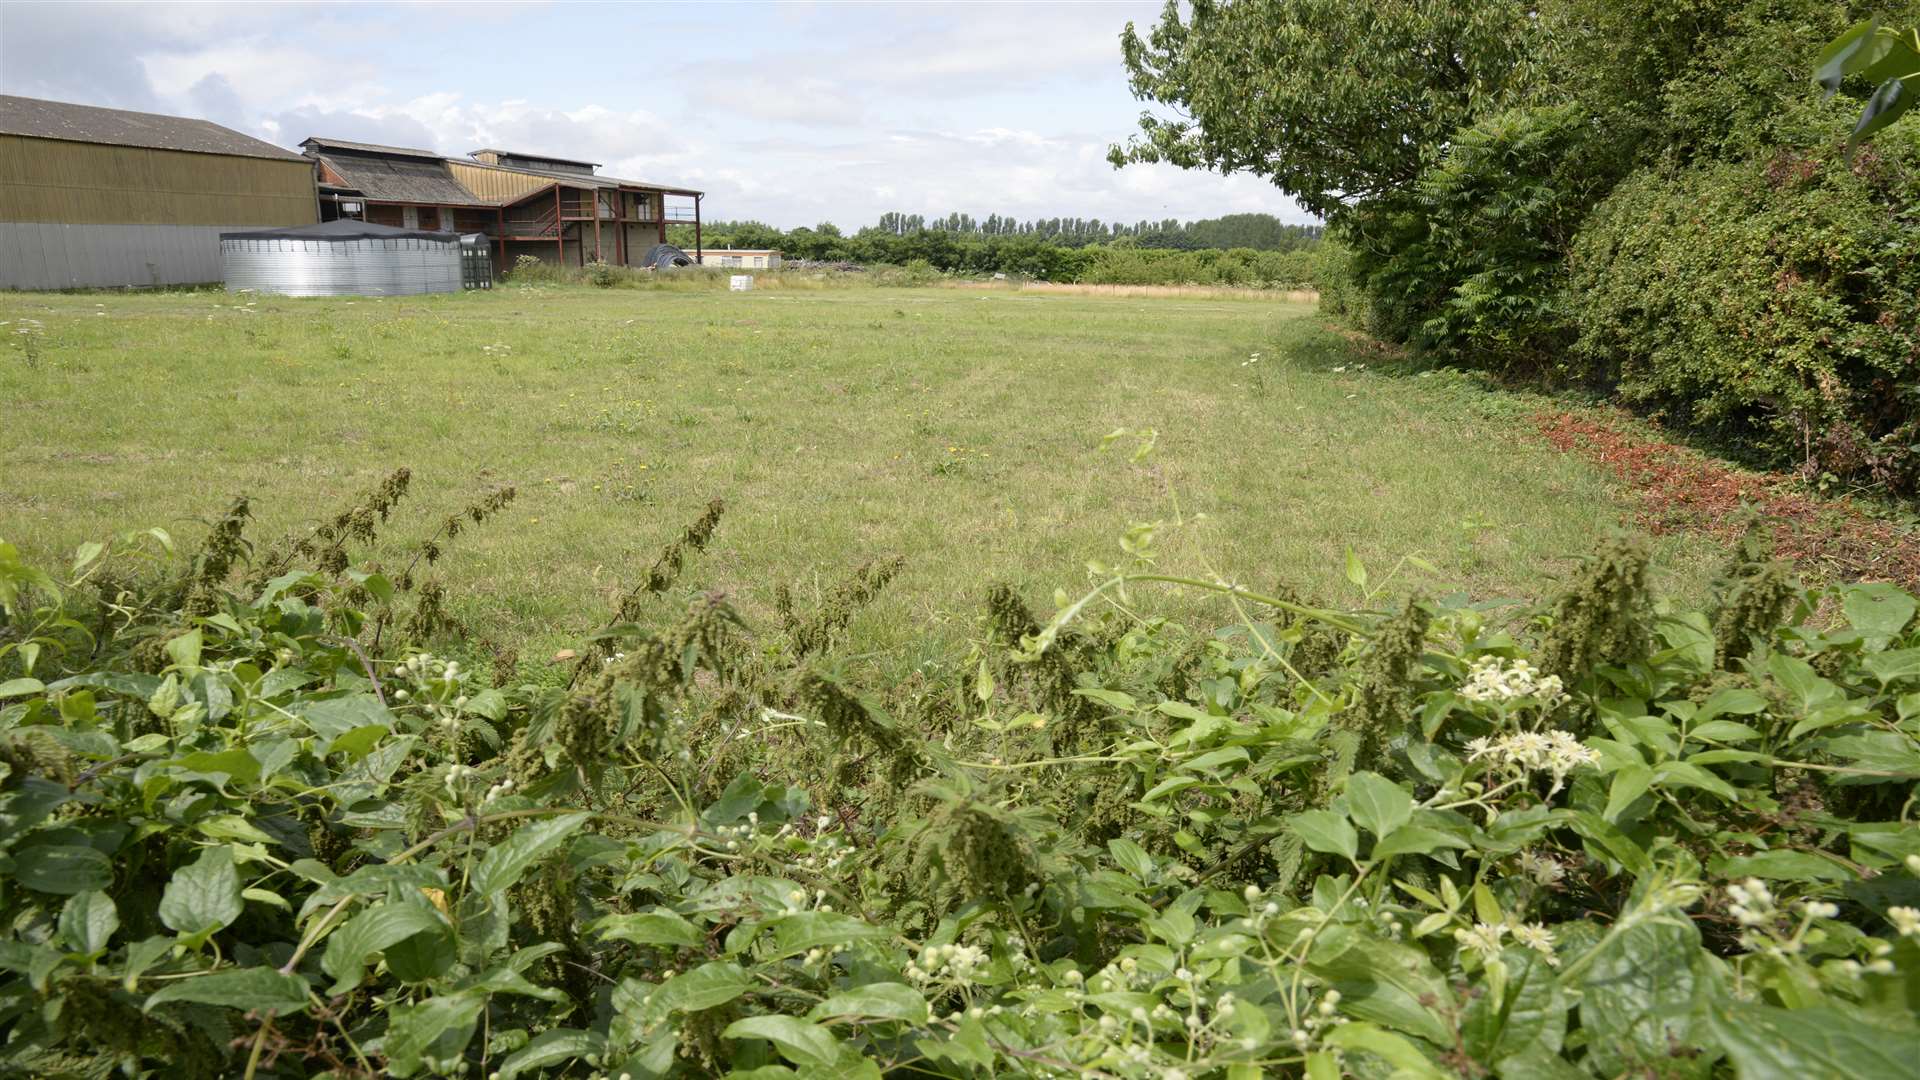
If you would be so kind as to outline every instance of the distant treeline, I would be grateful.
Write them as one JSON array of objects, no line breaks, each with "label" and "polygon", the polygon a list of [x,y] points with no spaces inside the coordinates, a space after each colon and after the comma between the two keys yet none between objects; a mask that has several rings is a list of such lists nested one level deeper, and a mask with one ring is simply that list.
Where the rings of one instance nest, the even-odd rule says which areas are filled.
[{"label": "distant treeline", "polygon": [[[923,264],[941,272],[968,275],[1004,274],[1064,282],[1128,284],[1199,284],[1304,287],[1314,282],[1320,226],[1288,225],[1266,214],[1244,214],[1184,223],[1174,220],[1124,225],[1070,217],[1021,222],[994,214],[983,221],[960,213],[938,218],[891,213],[848,237],[830,223],[784,231],[755,221],[704,223],[701,239],[704,248],[773,248],[791,259],[901,265]],[[692,227],[676,226],[669,239],[687,249],[695,245]]]},{"label": "distant treeline", "polygon": [[1268,213],[1237,214],[1183,223],[1176,219],[1132,223],[1104,222],[1099,219],[1057,218],[1022,221],[994,214],[982,220],[960,212],[934,218],[891,212],[883,215],[872,228],[899,236],[922,230],[977,236],[1028,236],[1079,245],[1132,238],[1139,247],[1193,250],[1207,248],[1244,248],[1266,251],[1288,251],[1310,246],[1320,236],[1321,226],[1284,223]]}]

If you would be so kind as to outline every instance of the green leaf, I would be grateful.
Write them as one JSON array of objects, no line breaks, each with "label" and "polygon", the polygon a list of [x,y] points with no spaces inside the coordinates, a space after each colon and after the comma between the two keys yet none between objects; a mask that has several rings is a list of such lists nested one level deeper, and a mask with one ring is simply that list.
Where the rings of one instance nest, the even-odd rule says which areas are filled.
[{"label": "green leaf", "polygon": [[1862,666],[1884,686],[1901,679],[1920,676],[1920,647],[1868,654],[1862,661]]},{"label": "green leaf", "polygon": [[1328,1045],[1347,1051],[1368,1053],[1380,1057],[1393,1067],[1393,1076],[1419,1080],[1450,1080],[1450,1075],[1432,1063],[1415,1045],[1406,1039],[1368,1023],[1349,1023],[1333,1027],[1324,1040]]},{"label": "green leaf", "polygon": [[149,1011],[161,1004],[178,1001],[220,1006],[246,1011],[271,1010],[284,1014],[300,1012],[307,1007],[309,990],[306,980],[297,974],[283,973],[268,966],[242,969],[230,969],[170,982],[162,989],[148,996],[142,1007],[143,1011]]},{"label": "green leaf", "polygon": [[1899,732],[1885,731],[1873,731],[1866,734],[1828,738],[1822,741],[1824,749],[1858,767],[1888,772],[1903,776],[1920,776],[1920,750],[1916,749],[1913,739]]},{"label": "green leaf", "polygon": [[[1849,586],[1844,591],[1843,608],[1850,624],[1875,648],[1882,648],[1911,621],[1920,605],[1914,597],[1894,586],[1882,582]],[[1869,102],[1854,135],[1856,140],[1886,125],[1912,104],[1914,95],[1898,80],[1891,80],[1879,88]],[[1888,85],[1901,86],[1902,90],[1888,91]],[[1889,110],[1894,110],[1891,115],[1880,118]]]},{"label": "green leaf", "polygon": [[447,925],[439,914],[430,907],[403,901],[393,901],[366,908],[331,935],[321,968],[336,980],[328,992],[330,997],[344,994],[358,986],[363,978],[365,966],[373,956],[419,933],[430,931],[444,931]]},{"label": "green leaf", "polygon": [[323,744],[319,752],[329,752],[333,742],[348,732],[374,725],[383,731],[392,731],[394,718],[372,693],[360,693],[311,701],[300,708],[299,714],[313,733],[320,738]]},{"label": "green leaf", "polygon": [[1694,718],[1695,723],[1701,723],[1722,715],[1751,715],[1763,712],[1768,708],[1767,698],[1755,691],[1744,688],[1731,688],[1718,691],[1708,698]]},{"label": "green leaf", "polygon": [[596,1032],[565,1028],[557,1028],[543,1032],[502,1062],[499,1072],[500,1080],[510,1080],[524,1071],[543,1068],[566,1060],[597,1055],[605,1049],[607,1039]]},{"label": "green leaf", "polygon": [[77,547],[71,570],[71,576],[78,577],[83,570],[100,556],[106,549],[106,545],[99,541],[89,541]]},{"label": "green leaf", "polygon": [[751,980],[740,966],[728,962],[711,962],[668,979],[652,992],[648,1007],[662,1015],[674,1011],[696,1012],[724,1004],[746,993],[752,986]]},{"label": "green leaf", "polygon": [[1695,1020],[1700,1000],[1712,990],[1698,972],[1704,957],[1698,931],[1690,922],[1643,922],[1606,941],[1582,975],[1579,1000],[1580,1025],[1588,1032],[1592,1066],[1602,1075],[1617,1076],[1647,1071],[1662,1075],[1705,1075],[1710,1072],[1714,1055],[1698,1054],[1690,1058],[1693,1067],[1675,1074],[1676,1049],[1697,1047],[1699,1040]]},{"label": "green leaf", "polygon": [[1603,815],[1607,821],[1617,823],[1621,814],[1636,800],[1649,789],[1653,780],[1653,770],[1644,764],[1627,765],[1613,774],[1609,790],[1609,797]]},{"label": "green leaf", "polygon": [[773,1043],[787,1059],[801,1066],[821,1068],[831,1066],[850,1050],[844,1048],[828,1029],[790,1016],[782,1015],[763,1015],[750,1017],[733,1022],[721,1033],[727,1039],[763,1039]]},{"label": "green leaf", "polygon": [[1145,882],[1151,877],[1153,866],[1151,858],[1146,851],[1137,844],[1123,838],[1115,838],[1108,841],[1108,849],[1117,864],[1138,880]]},{"label": "green leaf", "polygon": [[113,879],[112,863],[106,855],[89,845],[37,844],[14,851],[13,876],[20,885],[39,892],[61,895],[70,895],[106,889]]},{"label": "green leaf", "polygon": [[1869,1024],[1844,1011],[1828,1008],[1786,1009],[1725,1000],[1708,1010],[1709,1025],[1729,1056],[1741,1080],[1804,1080],[1815,1077],[1858,1078],[1920,1077],[1920,1034],[1879,1024]]},{"label": "green leaf", "polygon": [[176,940],[165,936],[156,935],[134,943],[127,947],[125,963],[121,973],[123,989],[130,993],[135,991],[139,978],[150,966],[176,947]]},{"label": "green leaf", "polygon": [[704,935],[696,926],[680,915],[669,910],[661,909],[637,914],[611,915],[598,921],[595,926],[604,940],[626,941],[643,945],[658,945],[674,947],[698,947],[705,941]]},{"label": "green leaf", "polygon": [[1472,845],[1463,838],[1435,829],[1417,825],[1406,825],[1395,830],[1376,843],[1371,853],[1371,859],[1378,860],[1400,854],[1427,854],[1442,848],[1470,849]]},{"label": "green leaf", "polygon": [[1313,810],[1296,814],[1287,819],[1289,825],[1309,848],[1325,853],[1341,855],[1349,860],[1355,860],[1358,850],[1358,833],[1345,817],[1327,810]]},{"label": "green leaf", "polygon": [[166,652],[175,665],[184,669],[198,669],[202,648],[202,632],[197,628],[169,639],[164,646]]},{"label": "green leaf", "polygon": [[876,983],[832,995],[809,1012],[809,1018],[818,1020],[839,1017],[861,1017],[903,1021],[922,1025],[930,1019],[928,1006],[919,992],[902,983]]},{"label": "green leaf", "polygon": [[1836,697],[1838,692],[1831,682],[1820,677],[1810,664],[1799,658],[1776,652],[1768,660],[1768,671],[1779,684],[1791,692],[1802,709],[1810,709]]},{"label": "green leaf", "polygon": [[106,948],[113,933],[118,929],[120,922],[115,902],[104,892],[95,890],[75,893],[63,907],[58,924],[61,937],[71,951],[87,954],[99,953]]},{"label": "green leaf", "polygon": [[1117,711],[1124,712],[1132,712],[1138,708],[1138,701],[1133,697],[1123,692],[1111,690],[1085,688],[1073,690],[1073,694],[1102,703]]},{"label": "green leaf", "polygon": [[1546,957],[1530,948],[1509,947],[1502,953],[1508,972],[1502,992],[1485,992],[1472,997],[1460,1026],[1468,1053],[1479,1061],[1496,1061],[1537,1047],[1556,1054],[1562,1047],[1566,1032],[1568,1006]]},{"label": "green leaf", "polygon": [[1342,993],[1342,1012],[1444,1045],[1452,1043],[1452,1032],[1439,1011],[1453,1002],[1452,992],[1423,949],[1355,934],[1349,946],[1324,962],[1308,964],[1309,970]]},{"label": "green leaf", "polygon": [[1739,802],[1739,793],[1722,779],[1703,768],[1688,762],[1668,761],[1652,767],[1656,782],[1693,787],[1710,792],[1730,802]]},{"label": "green leaf", "polygon": [[1721,719],[1693,725],[1688,732],[1688,738],[1717,743],[1734,743],[1752,741],[1761,738],[1761,733],[1751,726]]},{"label": "green leaf", "polygon": [[1362,562],[1350,545],[1345,551],[1345,576],[1353,584],[1361,589],[1365,589],[1368,579],[1368,574]]},{"label": "green leaf", "polygon": [[1349,810],[1353,820],[1379,838],[1388,835],[1411,819],[1414,803],[1411,794],[1387,778],[1371,772],[1362,771],[1351,774],[1346,782]]},{"label": "green leaf", "polygon": [[804,911],[774,917],[761,925],[772,930],[772,942],[769,950],[761,959],[775,960],[803,953],[817,947],[841,947],[856,941],[884,938],[888,936],[886,931],[856,918],[835,912]]},{"label": "green leaf", "polygon": [[40,680],[28,677],[22,677],[0,682],[0,698],[12,697],[43,693],[47,687]]},{"label": "green leaf", "polygon": [[485,894],[502,891],[514,885],[529,868],[551,852],[593,816],[587,812],[574,812],[536,821],[521,827],[504,842],[487,850],[474,874],[473,889]]},{"label": "green leaf", "polygon": [[1838,91],[1845,77],[1854,74],[1875,63],[1887,52],[1888,44],[1879,31],[1877,18],[1858,23],[1828,44],[1819,55],[1815,63],[1814,80],[1830,95]]},{"label": "green leaf", "polygon": [[395,1007],[390,1011],[387,1032],[382,1045],[390,1074],[401,1077],[410,1076],[420,1069],[430,1054],[435,1060],[436,1071],[445,1072],[445,1064],[455,1062],[470,1040],[487,999],[478,993],[456,993],[433,996],[414,1004]]},{"label": "green leaf", "polygon": [[163,892],[158,911],[162,923],[184,936],[193,937],[224,928],[240,916],[244,907],[239,879],[234,865],[232,849],[223,844],[205,849],[196,861],[176,871]]},{"label": "green leaf", "polygon": [[1729,878],[1757,877],[1772,880],[1830,881],[1844,883],[1855,881],[1856,876],[1834,862],[1809,853],[1791,850],[1776,850],[1729,858],[1716,864],[1715,874]]},{"label": "green leaf", "polygon": [[222,785],[226,780],[237,779],[244,783],[255,783],[260,777],[260,764],[244,747],[217,752],[197,752],[184,755],[170,763],[183,769],[210,777],[220,777]]}]

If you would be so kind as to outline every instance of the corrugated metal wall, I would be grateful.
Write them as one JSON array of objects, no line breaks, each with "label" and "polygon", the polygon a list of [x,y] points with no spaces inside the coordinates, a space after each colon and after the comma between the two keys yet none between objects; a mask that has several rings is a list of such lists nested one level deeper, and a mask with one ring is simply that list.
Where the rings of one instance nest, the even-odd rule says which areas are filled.
[{"label": "corrugated metal wall", "polygon": [[0,223],[0,289],[47,289],[95,287],[187,285],[215,282],[222,280],[219,233],[236,227],[120,224],[67,225],[52,223]]},{"label": "corrugated metal wall", "polygon": [[55,222],[65,224],[146,224],[251,226],[294,226],[317,222],[316,192],[311,162],[241,157],[0,135],[0,222]]},{"label": "corrugated metal wall", "polygon": [[449,166],[456,181],[482,199],[491,200],[511,199],[552,186],[556,181],[498,169],[485,168],[456,161],[449,161]]},{"label": "corrugated metal wall", "polygon": [[221,281],[219,232],[243,228],[302,225],[317,222],[316,188],[310,162],[255,158],[0,135],[0,288],[30,289],[194,284]]}]

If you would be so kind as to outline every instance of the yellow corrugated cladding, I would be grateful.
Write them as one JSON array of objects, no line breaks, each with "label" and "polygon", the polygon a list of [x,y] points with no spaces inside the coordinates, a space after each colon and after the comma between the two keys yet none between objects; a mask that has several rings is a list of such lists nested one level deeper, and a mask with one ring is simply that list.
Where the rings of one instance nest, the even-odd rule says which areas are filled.
[{"label": "yellow corrugated cladding", "polygon": [[317,219],[316,187],[310,162],[256,158],[0,135],[0,221],[84,224],[129,223],[139,224],[288,226],[314,223]]},{"label": "yellow corrugated cladding", "polygon": [[449,161],[449,166],[456,181],[480,198],[488,200],[514,199],[532,192],[551,187],[555,181],[513,172],[476,166],[456,161]]}]

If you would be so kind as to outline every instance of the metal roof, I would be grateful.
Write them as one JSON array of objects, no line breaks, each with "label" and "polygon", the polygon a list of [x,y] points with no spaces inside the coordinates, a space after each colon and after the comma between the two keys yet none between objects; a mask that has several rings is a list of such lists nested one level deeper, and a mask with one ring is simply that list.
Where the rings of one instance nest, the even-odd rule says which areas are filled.
[{"label": "metal roof", "polygon": [[224,232],[220,234],[220,239],[283,239],[329,241],[347,241],[361,239],[419,239],[453,241],[458,239],[458,232],[401,228],[343,218],[332,221],[298,227]]},{"label": "metal roof", "polygon": [[479,198],[456,180],[443,159],[395,158],[343,153],[323,153],[316,156],[350,188],[370,200],[444,205],[495,206],[496,202]]},{"label": "metal roof", "polygon": [[638,188],[678,195],[701,196],[703,192],[644,181],[618,178],[597,174],[585,174],[554,170],[545,170],[516,165],[504,165],[478,161],[464,161],[460,164],[538,177],[559,182],[566,185],[590,188]]},{"label": "metal roof", "polygon": [[481,148],[469,152],[470,157],[485,153],[491,153],[501,157],[512,158],[524,161],[538,161],[581,166],[589,168],[597,169],[601,163],[562,158],[544,154],[527,153],[496,148]]},{"label": "metal roof", "polygon": [[299,154],[205,120],[106,108],[0,94],[0,134],[69,141],[281,160],[303,160]]},{"label": "metal roof", "polygon": [[301,143],[302,147],[312,151],[340,150],[350,152],[409,157],[439,161],[444,159],[444,155],[428,150],[310,137]]}]

